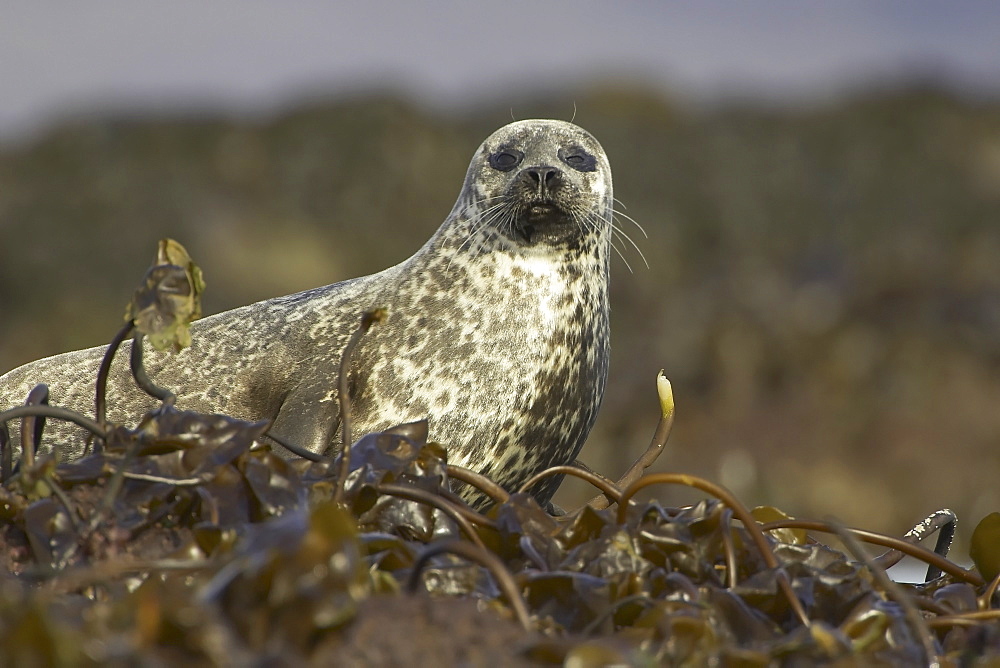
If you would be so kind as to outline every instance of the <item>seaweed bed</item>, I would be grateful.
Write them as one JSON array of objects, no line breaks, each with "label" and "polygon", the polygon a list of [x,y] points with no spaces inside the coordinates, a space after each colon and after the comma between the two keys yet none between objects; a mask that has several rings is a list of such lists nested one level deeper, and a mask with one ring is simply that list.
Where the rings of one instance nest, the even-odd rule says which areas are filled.
[{"label": "seaweed bed", "polygon": [[[44,387],[36,388],[26,405],[0,413],[0,422],[20,420],[25,457],[13,468],[10,438],[0,429],[4,458],[0,505],[0,661],[3,665],[172,664],[184,661],[198,665],[403,664],[523,665],[563,663],[576,666],[734,663],[739,665],[864,663],[969,665],[1000,660],[1000,613],[996,593],[1000,570],[1000,513],[987,516],[973,533],[971,572],[915,543],[943,525],[936,518],[899,540],[824,522],[794,521],[771,507],[750,511],[723,488],[686,474],[641,474],[666,440],[673,409],[668,384],[659,382],[663,412],[650,448],[617,485],[583,468],[561,467],[543,475],[578,475],[592,481],[602,493],[589,504],[565,514],[538,505],[526,488],[510,494],[470,472],[448,466],[445,448],[427,441],[427,423],[412,423],[360,438],[344,457],[283,459],[265,436],[269,425],[176,410],[170,394],[143,378],[140,354],[132,360],[138,383],[164,401],[133,430],[115,425],[46,405]],[[182,249],[165,241],[116,343],[136,331],[163,346],[184,342],[186,322],[197,315],[200,277]],[[94,434],[92,453],[71,463],[32,453],[47,419],[72,419]],[[631,498],[641,489],[663,484],[689,484],[713,498],[677,509]],[[890,581],[883,570],[905,552],[929,562],[928,581],[914,586]],[[452,489],[452,483],[477,485],[496,502],[486,511],[468,507]],[[836,534],[848,552],[828,547],[806,533]],[[860,541],[889,548],[879,557],[867,557]],[[367,317],[354,340],[377,318]]]}]

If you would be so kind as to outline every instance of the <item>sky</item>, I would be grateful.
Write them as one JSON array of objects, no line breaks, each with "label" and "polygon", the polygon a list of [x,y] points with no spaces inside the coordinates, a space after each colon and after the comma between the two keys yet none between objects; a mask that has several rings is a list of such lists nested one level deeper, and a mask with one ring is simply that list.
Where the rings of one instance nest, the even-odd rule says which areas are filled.
[{"label": "sky", "polygon": [[734,96],[776,102],[821,100],[862,85],[912,78],[934,79],[964,90],[995,95],[1000,91],[1000,2],[985,0],[746,0],[657,1],[537,0],[401,2],[397,0],[332,1],[192,0],[0,1],[0,141],[26,140],[62,119],[109,109],[272,113],[307,97],[370,90],[400,90],[425,104],[441,108],[503,98],[504,93],[621,77],[661,89],[665,94],[697,102]]}]

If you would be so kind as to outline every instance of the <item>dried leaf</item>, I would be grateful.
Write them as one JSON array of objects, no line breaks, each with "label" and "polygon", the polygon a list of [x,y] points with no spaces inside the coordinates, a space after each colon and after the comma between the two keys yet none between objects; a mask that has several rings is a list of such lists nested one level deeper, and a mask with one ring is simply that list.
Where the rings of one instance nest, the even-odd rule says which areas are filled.
[{"label": "dried leaf", "polygon": [[[783,520],[788,520],[795,519],[780,510],[772,506],[757,506],[751,512],[753,518],[762,524]],[[799,545],[805,544],[807,540],[807,535],[806,531],[802,529],[783,528],[769,531],[770,535],[781,542]]]},{"label": "dried leaf", "polygon": [[987,580],[991,580],[1000,574],[1000,512],[993,512],[983,518],[975,528],[970,540],[970,556],[982,576]]},{"label": "dried leaf", "polygon": [[182,245],[171,239],[164,239],[159,242],[157,256],[126,309],[125,319],[134,321],[137,330],[145,335],[154,349],[163,350],[172,347],[176,352],[191,344],[189,329],[190,323],[201,316],[201,296],[205,285],[200,268],[195,265]]}]

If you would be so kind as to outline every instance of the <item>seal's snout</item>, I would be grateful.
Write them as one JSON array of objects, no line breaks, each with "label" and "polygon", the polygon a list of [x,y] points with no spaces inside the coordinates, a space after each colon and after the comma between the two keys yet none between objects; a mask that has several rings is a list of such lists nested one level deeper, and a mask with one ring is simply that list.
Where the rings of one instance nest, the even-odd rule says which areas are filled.
[{"label": "seal's snout", "polygon": [[558,243],[572,237],[576,228],[566,209],[566,199],[567,191],[564,172],[553,166],[544,165],[524,168],[516,177],[515,188],[521,203],[514,228],[527,243],[545,242]]},{"label": "seal's snout", "polygon": [[561,184],[563,176],[561,171],[555,167],[547,166],[529,167],[523,171],[521,175],[521,180],[541,198],[548,198],[557,187]]}]

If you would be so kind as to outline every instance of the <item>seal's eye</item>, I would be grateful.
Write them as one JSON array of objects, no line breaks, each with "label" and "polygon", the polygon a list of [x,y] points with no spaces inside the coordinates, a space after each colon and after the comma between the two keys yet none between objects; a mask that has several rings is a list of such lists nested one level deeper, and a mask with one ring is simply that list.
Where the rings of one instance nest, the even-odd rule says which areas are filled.
[{"label": "seal's eye", "polygon": [[579,147],[571,147],[569,148],[561,148],[558,153],[560,159],[572,168],[578,171],[585,172],[596,171],[597,165],[596,157]]},{"label": "seal's eye", "polygon": [[524,155],[521,151],[511,148],[504,148],[490,155],[488,160],[491,167],[500,171],[509,171],[516,167],[523,159]]}]

